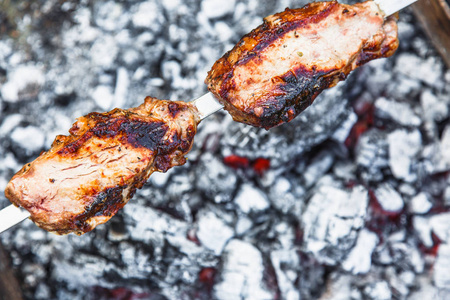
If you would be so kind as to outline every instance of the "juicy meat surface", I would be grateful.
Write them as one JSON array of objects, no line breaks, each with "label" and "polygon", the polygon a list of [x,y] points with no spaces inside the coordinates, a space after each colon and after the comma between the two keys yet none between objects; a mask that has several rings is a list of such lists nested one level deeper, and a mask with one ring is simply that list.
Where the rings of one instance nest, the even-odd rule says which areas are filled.
[{"label": "juicy meat surface", "polygon": [[396,17],[385,18],[373,0],[349,6],[332,1],[311,3],[300,9],[287,9],[280,13],[266,17],[264,23],[243,37],[234,48],[217,61],[209,72],[205,82],[210,90],[220,101],[236,121],[268,129],[291,120],[311,104],[321,91],[335,85],[357,67],[371,60],[392,55],[398,46]]},{"label": "juicy meat surface", "polygon": [[31,219],[42,228],[58,234],[66,234],[71,232],[82,234],[107,221],[128,202],[138,188],[140,189],[154,171],[164,172],[173,166],[182,165],[186,160],[184,156],[191,148],[199,119],[197,109],[191,104],[182,102],[163,100],[147,97],[141,106],[127,110],[115,109],[106,113],[91,113],[78,119],[70,130],[70,136],[57,136],[50,150],[42,154],[32,162],[24,166],[9,182],[5,191],[6,197],[17,206],[27,209],[31,214]]}]

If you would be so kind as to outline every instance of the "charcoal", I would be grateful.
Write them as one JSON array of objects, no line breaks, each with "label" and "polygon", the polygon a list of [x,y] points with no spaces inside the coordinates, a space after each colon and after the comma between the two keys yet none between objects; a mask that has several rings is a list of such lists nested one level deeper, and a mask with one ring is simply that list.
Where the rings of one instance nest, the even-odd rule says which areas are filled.
[{"label": "charcoal", "polygon": [[324,186],[319,188],[309,202],[301,219],[304,229],[305,249],[313,253],[318,260],[331,265],[339,264],[355,243],[358,235],[358,231],[363,225],[368,203],[367,191],[361,187],[356,187],[350,191],[341,190],[334,187]]},{"label": "charcoal", "polygon": [[377,300],[387,300],[392,298],[392,294],[389,286],[387,282],[385,281],[378,281],[380,282],[375,282],[369,285],[364,288],[363,293],[366,299]]},{"label": "charcoal", "polygon": [[[155,173],[129,203],[107,223],[82,236],[57,236],[43,231],[27,220],[3,233],[0,237],[25,299],[381,299],[450,299],[448,271],[450,184],[450,131],[449,118],[450,72],[423,33],[415,17],[408,8],[400,13],[399,30],[400,48],[391,58],[375,60],[355,70],[345,81],[319,95],[312,105],[291,122],[267,131],[234,122],[227,112],[221,111],[201,122],[187,164],[164,173]],[[7,1],[0,15],[0,187],[4,189],[11,176],[49,146],[57,134],[67,134],[76,118],[94,111],[103,112],[117,107],[126,108],[139,106],[146,95],[164,99],[190,101],[206,93],[204,78],[215,61],[234,46],[241,36],[262,23],[262,18],[289,7],[298,7],[307,4],[306,0],[297,1],[137,0],[129,2],[76,0],[36,2],[28,5]],[[10,202],[0,194],[0,209]]]},{"label": "charcoal", "polygon": [[266,195],[260,190],[255,187],[248,184],[243,184],[238,192],[234,200],[235,202],[242,212],[246,213],[263,211],[269,208],[269,202]]},{"label": "charcoal", "polygon": [[356,162],[361,171],[361,176],[365,182],[380,182],[384,177],[385,171],[389,164],[388,155],[388,143],[386,137],[386,133],[376,129],[372,129],[364,133],[360,138],[356,148]]},{"label": "charcoal", "polygon": [[[450,246],[447,244],[441,244],[438,251],[436,261],[435,260],[433,279],[436,286],[441,289],[450,289],[450,277],[448,272],[448,268],[450,263]],[[445,292],[448,294],[448,291]]]},{"label": "charcoal", "polygon": [[397,130],[389,134],[388,138],[389,146],[389,164],[392,172],[395,177],[407,181],[415,181],[415,173],[411,166],[414,165],[413,161],[420,150],[422,145],[420,132],[416,130],[410,132],[403,130]]},{"label": "charcoal", "polygon": [[207,212],[205,213],[201,213],[197,216],[198,220],[198,229],[196,235],[199,240],[199,242],[207,248],[213,251],[216,255],[220,255],[227,242],[233,237],[234,233],[232,229],[226,224],[217,216],[212,212]]},{"label": "charcoal", "polygon": [[377,200],[382,209],[387,212],[392,213],[397,213],[402,210],[404,206],[404,202],[401,195],[389,184],[383,184],[376,189],[374,193]]},{"label": "charcoal", "polygon": [[203,13],[206,17],[210,19],[219,18],[232,13],[234,10],[235,5],[236,1],[234,0],[228,1],[225,3],[221,2],[223,1],[211,0],[207,0],[202,2],[201,9],[201,13]]},{"label": "charcoal", "polygon": [[429,198],[429,197],[426,193],[422,192],[412,198],[409,204],[410,210],[415,214],[424,214],[428,212],[432,207],[433,205]]},{"label": "charcoal", "polygon": [[23,65],[9,71],[8,76],[7,74],[8,80],[1,86],[1,95],[4,101],[9,102],[17,102],[25,100],[30,100],[38,94],[39,88],[43,85],[45,81],[45,77],[41,67],[37,65]]},{"label": "charcoal", "polygon": [[443,213],[432,216],[430,219],[430,224],[432,231],[442,242],[449,243],[450,241],[450,213]]},{"label": "charcoal", "polygon": [[422,243],[428,248],[432,247],[433,245],[433,241],[431,236],[432,230],[432,229],[429,218],[428,217],[418,216],[414,216],[412,220],[412,223],[417,235],[421,242]]},{"label": "charcoal", "polygon": [[437,122],[440,122],[446,119],[448,115],[448,107],[446,102],[439,99],[437,95],[436,95],[429,89],[425,89],[421,94],[420,101],[426,120],[433,120]]},{"label": "charcoal", "polygon": [[357,240],[355,245],[342,264],[343,269],[351,272],[354,274],[362,274],[366,273],[370,270],[371,264],[371,257],[374,250],[378,242],[378,238],[376,234],[364,229],[359,232]]},{"label": "charcoal", "polygon": [[387,118],[403,126],[418,127],[421,123],[421,119],[416,115],[411,107],[408,103],[404,102],[396,102],[386,98],[382,97],[376,100],[374,104],[375,106],[375,113],[378,117],[383,118]]},{"label": "charcoal", "polygon": [[297,278],[297,273],[300,268],[300,263],[299,258],[295,250],[287,248],[289,249],[284,249],[274,250],[270,255],[271,261],[273,266],[275,270],[279,288],[283,299],[299,299],[300,297],[299,291],[295,287],[295,281]]},{"label": "charcoal", "polygon": [[214,294],[217,299],[233,299],[237,298],[258,299],[270,299],[274,296],[264,286],[263,279],[264,267],[261,252],[253,245],[244,241],[234,239],[228,243],[224,250],[224,259],[222,271],[219,275],[219,281],[214,287]]},{"label": "charcoal", "polygon": [[271,202],[271,205],[285,214],[289,213],[295,215],[300,215],[303,208],[303,199],[305,195],[305,189],[302,185],[298,185],[287,178],[288,177],[278,176],[275,180],[270,186],[268,194]]}]

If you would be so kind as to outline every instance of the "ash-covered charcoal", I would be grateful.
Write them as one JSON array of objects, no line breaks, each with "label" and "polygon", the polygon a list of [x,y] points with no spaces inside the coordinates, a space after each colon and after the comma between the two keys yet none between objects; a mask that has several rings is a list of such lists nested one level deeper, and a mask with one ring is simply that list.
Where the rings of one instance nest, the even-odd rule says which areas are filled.
[{"label": "ash-covered charcoal", "polygon": [[[107,223],[82,236],[56,236],[39,229],[29,219],[1,234],[0,240],[19,283],[24,299],[400,299],[446,299],[450,297],[449,265],[450,159],[450,71],[436,53],[409,8],[399,13],[399,49],[392,57],[373,61],[357,69],[342,83],[322,93],[309,108],[289,123],[266,131],[234,122],[227,112],[219,112],[201,122],[186,164],[165,173],[154,174],[129,203]],[[8,181],[21,166],[49,148],[56,135],[66,134],[75,118],[94,111],[103,112],[118,107],[124,109],[140,105],[146,96],[176,100],[196,99],[208,90],[203,82],[214,62],[261,22],[263,17],[307,4],[306,0],[293,1],[139,0],[128,2],[76,0],[37,2],[27,6],[10,1],[0,4],[0,187],[3,191]],[[0,194],[0,209],[10,202]]]},{"label": "ash-covered charcoal", "polygon": [[361,186],[357,186],[349,190],[340,189],[332,186],[320,186],[314,193],[312,197],[309,201],[300,219],[302,223],[304,232],[304,246],[306,251],[313,253],[317,260],[328,265],[334,265],[341,264],[343,259],[348,255],[350,251],[355,245],[358,236],[358,232],[364,224],[369,199],[367,190]]},{"label": "ash-covered charcoal", "polygon": [[264,270],[263,257],[259,250],[250,243],[240,240],[234,239],[229,242],[224,250],[224,259],[221,271],[218,275],[219,279],[214,288],[214,295],[216,299],[274,299],[274,294],[265,285],[263,280],[264,274]]},{"label": "ash-covered charcoal", "polygon": [[372,129],[362,134],[359,139],[356,149],[355,148],[356,163],[360,171],[360,175],[364,183],[365,182],[378,182],[383,180],[388,172],[389,163],[387,133],[378,129]]},{"label": "ash-covered charcoal", "polygon": [[450,266],[450,246],[447,244],[443,244],[439,246],[439,248],[434,266],[434,270],[433,279],[435,284],[439,289],[443,289],[442,294],[446,293],[448,296],[450,293],[450,275],[447,271]]}]

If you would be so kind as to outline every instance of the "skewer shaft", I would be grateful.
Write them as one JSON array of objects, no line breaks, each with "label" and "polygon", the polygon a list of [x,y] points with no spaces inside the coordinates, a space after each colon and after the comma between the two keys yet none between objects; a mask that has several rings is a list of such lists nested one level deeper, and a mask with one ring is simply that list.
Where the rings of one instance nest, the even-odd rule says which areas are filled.
[{"label": "skewer shaft", "polygon": [[202,120],[214,113],[223,108],[223,107],[214,96],[212,93],[209,92],[204,95],[200,97],[193,101],[199,112]]},{"label": "skewer shaft", "polygon": [[24,220],[30,216],[29,212],[23,209],[17,207],[12,204],[1,210],[0,211],[0,233],[19,223]]},{"label": "skewer shaft", "polygon": [[391,15],[397,12],[413,3],[417,1],[418,0],[374,0],[374,1],[385,14],[386,17]]}]

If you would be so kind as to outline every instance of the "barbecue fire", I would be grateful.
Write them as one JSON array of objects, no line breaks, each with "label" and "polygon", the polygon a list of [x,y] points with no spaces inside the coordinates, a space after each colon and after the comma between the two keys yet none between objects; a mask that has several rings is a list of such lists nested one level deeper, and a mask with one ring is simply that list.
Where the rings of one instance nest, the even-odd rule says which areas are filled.
[{"label": "barbecue fire", "polygon": [[[82,234],[107,221],[123,207],[154,171],[167,171],[171,166],[185,164],[184,155],[190,150],[199,118],[193,105],[147,98],[144,104],[137,108],[126,110],[117,109],[105,114],[92,113],[80,119],[72,126],[70,137],[58,136],[50,150],[22,168],[8,184],[5,194],[14,204],[29,210],[33,221],[44,229],[61,234],[72,233]],[[351,6],[330,2],[317,2],[296,10],[288,10],[265,18],[265,23],[247,35],[229,52],[214,65],[207,79],[210,89],[220,98],[235,120],[267,129],[276,125],[289,121],[306,108],[323,89],[334,86],[356,67],[375,58],[390,56],[398,47],[396,18],[389,17],[385,23],[383,14],[373,1]],[[269,161],[260,161],[254,168],[260,176],[269,166]]]},{"label": "barbecue fire", "polygon": [[[421,28],[413,6],[400,12],[398,24],[400,46],[392,57],[373,61],[353,71],[344,83],[323,91],[310,107],[288,123],[266,130],[234,121],[225,110],[201,121],[185,164],[163,173],[155,171],[133,198],[106,223],[83,235],[56,235],[42,229],[29,220],[0,233],[0,298],[11,299],[112,299],[320,299],[358,299],[379,300],[450,299],[450,72]],[[312,2],[308,0],[263,1],[219,0],[162,1],[152,0],[116,1],[32,1],[33,5],[22,5],[23,1],[0,1],[0,47],[0,190],[4,190],[13,174],[49,148],[56,135],[65,135],[76,119],[93,111],[106,112],[116,108],[138,107],[146,94],[161,99],[196,99],[207,91],[203,81],[214,62],[268,15]],[[0,209],[12,205],[0,192]],[[418,0],[420,4],[446,1]],[[341,0],[348,5],[362,0]],[[402,0],[385,0],[388,5]]]}]

